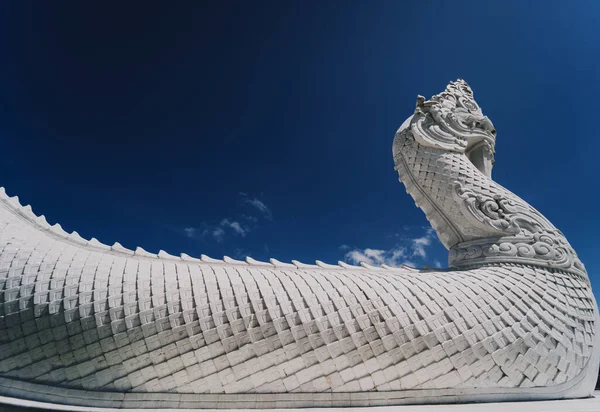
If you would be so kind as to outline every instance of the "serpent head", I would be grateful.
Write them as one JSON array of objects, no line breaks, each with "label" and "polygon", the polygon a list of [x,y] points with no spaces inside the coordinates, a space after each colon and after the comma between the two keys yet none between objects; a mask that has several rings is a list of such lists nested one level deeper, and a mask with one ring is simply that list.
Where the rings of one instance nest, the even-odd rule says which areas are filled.
[{"label": "serpent head", "polygon": [[417,98],[415,113],[402,126],[399,131],[409,127],[416,141],[423,146],[437,148],[465,154],[478,170],[490,178],[494,160],[494,149],[496,137],[496,131],[490,119],[484,115],[474,99],[472,90],[464,80],[459,79],[454,82],[450,82],[444,91],[428,100],[421,96]]}]

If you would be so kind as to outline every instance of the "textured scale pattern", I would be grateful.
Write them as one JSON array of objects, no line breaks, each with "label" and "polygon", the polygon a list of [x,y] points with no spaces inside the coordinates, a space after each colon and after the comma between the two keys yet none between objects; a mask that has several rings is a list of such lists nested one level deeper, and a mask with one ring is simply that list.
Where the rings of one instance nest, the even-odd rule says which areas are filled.
[{"label": "textured scale pattern", "polygon": [[466,83],[459,79],[429,101],[419,95],[414,114],[399,128],[393,143],[394,163],[402,181],[449,251],[449,263],[462,269],[432,271],[403,268],[339,265],[291,263],[202,258],[129,250],[117,243],[110,247],[51,225],[0,189],[0,395],[80,406],[190,408],[242,408],[391,405],[425,403],[575,398],[591,395],[600,360],[598,312],[585,267],[562,233],[522,199],[491,180],[496,130],[489,119],[483,115]]},{"label": "textured scale pattern", "polygon": [[207,393],[342,392],[388,391],[431,388],[553,386],[575,378],[588,362],[594,342],[594,303],[587,279],[539,268],[507,265],[462,271],[432,272],[310,268],[301,269],[185,262],[179,259],[146,258],[77,244],[43,231],[3,201],[0,206],[0,376],[50,385],[101,391]]},{"label": "textured scale pattern", "polygon": [[[432,202],[449,216],[461,216],[459,206],[453,196],[453,183],[458,182],[467,189],[475,189],[478,193],[488,197],[498,195],[513,198],[513,194],[495,182],[482,175],[464,155],[435,148],[421,146],[409,135],[403,139],[397,150],[402,154],[416,184],[425,192]],[[458,229],[469,237],[480,237],[485,232],[480,232],[477,228],[463,226]]]}]

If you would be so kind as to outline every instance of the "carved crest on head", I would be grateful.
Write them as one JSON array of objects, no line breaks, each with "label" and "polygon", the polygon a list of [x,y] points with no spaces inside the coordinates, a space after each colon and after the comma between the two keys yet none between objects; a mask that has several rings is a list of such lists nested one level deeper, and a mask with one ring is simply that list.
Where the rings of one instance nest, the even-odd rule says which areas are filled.
[{"label": "carved crest on head", "polygon": [[492,123],[483,113],[474,99],[472,90],[464,80],[460,79],[450,83],[442,93],[433,96],[429,101],[422,96],[418,96],[414,115],[411,122],[411,130],[417,142],[422,145],[467,154],[475,153],[479,156],[483,156],[492,164],[493,158],[496,132]]}]

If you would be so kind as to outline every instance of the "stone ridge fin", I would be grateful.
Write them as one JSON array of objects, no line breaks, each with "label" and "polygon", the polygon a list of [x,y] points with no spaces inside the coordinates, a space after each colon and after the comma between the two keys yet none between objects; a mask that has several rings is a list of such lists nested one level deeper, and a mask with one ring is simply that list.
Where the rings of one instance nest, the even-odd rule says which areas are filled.
[{"label": "stone ridge fin", "polygon": [[20,210],[22,207],[21,202],[20,204],[19,197],[17,196],[12,196],[14,197],[9,197],[7,203],[14,208],[18,210]]},{"label": "stone ridge fin", "polygon": [[264,262],[256,260],[248,256],[247,258],[246,256],[246,262],[251,265],[258,266],[267,266],[272,267],[273,265],[272,263],[268,262]]},{"label": "stone ridge fin", "polygon": [[374,266],[369,264],[365,262],[360,262],[360,266],[362,266],[364,268],[371,270],[379,270],[382,268]]},{"label": "stone ridge fin", "polygon": [[102,243],[95,238],[93,236],[88,242],[88,246],[91,246],[96,247],[101,249],[110,250],[110,246]]},{"label": "stone ridge fin", "polygon": [[181,253],[180,256],[182,260],[192,262],[201,262],[201,260],[197,258],[192,257],[187,254],[183,253]]},{"label": "stone ridge fin", "polygon": [[118,242],[116,242],[112,245],[111,250],[129,255],[134,255],[134,251],[130,249],[124,247]]},{"label": "stone ridge fin", "polygon": [[310,264],[306,264],[296,260],[292,260],[292,263],[299,269],[319,269],[320,267],[316,265]]},{"label": "stone ridge fin", "polygon": [[35,220],[37,217],[33,211],[31,205],[26,205],[21,209],[22,214],[31,220]]},{"label": "stone ridge fin", "polygon": [[42,227],[47,230],[51,227],[50,226],[46,219],[44,215],[41,215],[35,218],[36,223]]},{"label": "stone ridge fin", "polygon": [[157,255],[153,253],[149,252],[138,246],[135,251],[134,254],[135,256],[148,257],[157,257]]},{"label": "stone ridge fin", "polygon": [[229,264],[238,265],[246,265],[248,264],[244,261],[234,259],[228,256],[224,256],[223,259],[224,262]]},{"label": "stone ridge fin", "polygon": [[78,232],[74,231],[72,233],[67,236],[67,239],[75,243],[85,246],[88,244],[88,240],[85,239],[78,234]]},{"label": "stone ridge fin", "polygon": [[319,260],[316,260],[316,265],[324,269],[337,270],[338,270],[342,268],[338,265],[336,265],[328,264]]},{"label": "stone ridge fin", "polygon": [[56,223],[49,228],[49,231],[58,236],[64,238],[66,238],[70,235],[65,231],[64,231],[61,225],[57,223]]},{"label": "stone ridge fin", "polygon": [[270,263],[274,265],[275,267],[286,268],[294,269],[297,267],[294,265],[295,264],[282,262],[276,259],[272,258],[270,258]]},{"label": "stone ridge fin", "polygon": [[156,254],[147,251],[138,246],[135,251],[124,247],[118,242],[110,246],[99,241],[95,238],[88,240],[79,235],[77,231],[70,233],[66,232],[59,223],[50,226],[44,215],[37,216],[30,205],[21,205],[18,196],[9,197],[4,187],[0,186],[0,200],[12,208],[19,214],[46,230],[57,236],[79,245],[92,247],[140,257],[169,259],[174,260],[179,259],[190,262],[218,263],[222,264],[262,266],[295,269],[326,269],[330,270],[349,269],[355,270],[364,268],[370,270],[384,269],[389,270],[406,270],[419,273],[418,269],[406,266],[400,268],[383,265],[379,268],[363,262],[358,266],[348,264],[340,261],[338,265],[328,264],[318,259],[314,264],[308,264],[295,260],[290,263],[283,262],[271,257],[268,262],[259,261],[247,256],[245,261],[234,259],[228,256],[224,256],[223,260],[215,259],[203,254],[200,259],[192,257],[184,253],[178,257],[161,250]]},{"label": "stone ridge fin", "polygon": [[161,249],[158,254],[157,256],[162,259],[167,259],[180,260],[181,258],[177,256],[169,254],[169,253]]},{"label": "stone ridge fin", "polygon": [[357,266],[348,264],[342,261],[338,261],[338,265],[343,268],[346,269],[364,269],[360,266]]},{"label": "stone ridge fin", "polygon": [[208,256],[204,254],[202,254],[200,260],[205,263],[224,263],[223,261],[219,259],[215,259]]}]

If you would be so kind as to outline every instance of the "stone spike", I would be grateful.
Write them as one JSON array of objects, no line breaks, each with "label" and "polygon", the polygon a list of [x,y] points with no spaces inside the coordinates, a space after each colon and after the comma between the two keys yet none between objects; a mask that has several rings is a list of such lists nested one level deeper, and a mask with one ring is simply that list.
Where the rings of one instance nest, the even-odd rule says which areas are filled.
[{"label": "stone spike", "polygon": [[244,261],[234,259],[228,256],[224,256],[223,259],[224,262],[229,264],[238,265],[246,265],[248,264]]},{"label": "stone spike", "polygon": [[276,259],[272,258],[269,259],[270,263],[274,265],[276,267],[287,268],[294,269],[297,267],[294,265],[295,264],[282,262]]},{"label": "stone spike", "polygon": [[20,204],[19,198],[18,196],[8,197],[8,204],[17,209],[21,209],[22,207],[21,202]]},{"label": "stone spike", "polygon": [[202,254],[201,257],[201,261],[205,263],[225,263],[221,260],[212,258],[204,254]]},{"label": "stone spike", "polygon": [[292,260],[292,262],[297,268],[302,269],[312,269],[319,268],[319,266],[310,264],[306,264],[296,260]]},{"label": "stone spike", "polygon": [[158,253],[158,255],[157,256],[162,259],[173,259],[177,260],[181,259],[180,257],[173,255],[172,255],[165,251],[161,249]]},{"label": "stone spike", "polygon": [[149,252],[138,246],[135,250],[134,254],[135,256],[148,257],[157,257],[157,255],[153,253]]},{"label": "stone spike", "polygon": [[41,215],[35,218],[36,222],[41,226],[46,229],[48,229],[50,226],[46,219],[44,215]]},{"label": "stone spike", "polygon": [[118,252],[119,252],[130,255],[134,255],[134,251],[130,249],[123,247],[119,242],[115,242],[111,248],[111,250]]},{"label": "stone spike", "polygon": [[88,245],[91,246],[98,248],[107,250],[110,249],[110,246],[102,243],[95,238],[94,237],[89,240]]},{"label": "stone spike", "polygon": [[49,232],[50,231],[56,235],[65,238],[69,236],[69,234],[65,231],[63,229],[61,225],[57,223],[56,223],[49,228]]},{"label": "stone spike", "polygon": [[342,261],[338,261],[338,265],[343,268],[348,269],[362,269],[362,267],[348,264]]},{"label": "stone spike", "polygon": [[8,199],[8,197],[6,193],[6,191],[4,187],[0,187],[0,200],[4,200]]},{"label": "stone spike", "polygon": [[32,220],[37,218],[37,217],[33,211],[31,205],[25,205],[22,209],[22,213],[27,217]]},{"label": "stone spike", "polygon": [[180,254],[181,259],[185,261],[196,262],[201,262],[201,260],[197,258],[192,257],[187,254],[183,253]]},{"label": "stone spike", "polygon": [[246,262],[251,265],[258,266],[273,266],[273,264],[269,262],[264,262],[256,260],[248,256],[247,258],[246,256]]},{"label": "stone spike", "polygon": [[74,231],[72,233],[68,235],[67,239],[68,239],[74,242],[85,246],[86,245],[88,244],[88,240],[85,239],[78,234],[78,232]]},{"label": "stone spike", "polygon": [[337,265],[328,264],[319,260],[316,260],[316,265],[322,268],[327,269],[334,270],[338,270],[341,268],[339,267],[341,266]]},{"label": "stone spike", "polygon": [[369,264],[365,262],[360,262],[360,266],[362,266],[364,268],[371,270],[379,270],[380,268]]}]

